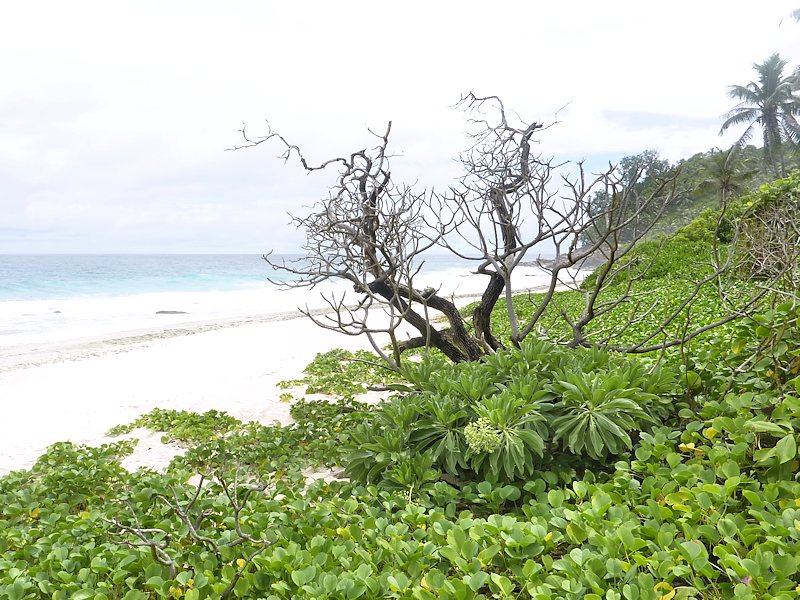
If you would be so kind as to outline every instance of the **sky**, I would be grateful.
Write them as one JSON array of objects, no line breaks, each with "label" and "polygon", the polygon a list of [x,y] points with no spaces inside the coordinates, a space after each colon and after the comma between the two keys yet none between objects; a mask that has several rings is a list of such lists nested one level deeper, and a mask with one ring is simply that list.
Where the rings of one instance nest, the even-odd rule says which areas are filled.
[{"label": "sky", "polygon": [[486,1],[322,2],[105,0],[98,2],[29,1],[3,3],[0,34],[0,253],[253,253],[297,251],[304,237],[289,225],[289,214],[300,215],[334,183],[334,173],[307,176],[297,163],[279,160],[277,144],[232,152],[244,123],[253,136],[266,131],[266,120],[316,162],[372,145],[368,128],[381,131],[391,119],[394,178],[428,188],[448,186],[460,174],[455,158],[468,144],[465,116],[453,107],[464,93],[499,96],[524,119],[556,123],[537,138],[540,153],[562,160],[584,160],[594,169],[650,148],[672,161],[733,143],[741,131],[718,136],[723,114],[733,106],[726,86],[753,80],[752,65],[779,51],[792,67],[800,63],[800,25],[788,16],[800,0],[728,1]]}]

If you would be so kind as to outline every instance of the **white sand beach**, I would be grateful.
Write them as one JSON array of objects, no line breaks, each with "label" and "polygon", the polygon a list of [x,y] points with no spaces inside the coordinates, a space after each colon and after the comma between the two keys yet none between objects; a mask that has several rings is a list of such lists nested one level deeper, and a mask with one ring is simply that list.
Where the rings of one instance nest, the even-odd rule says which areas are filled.
[{"label": "white sand beach", "polygon": [[[352,349],[368,346],[367,339],[340,335],[317,327],[308,319],[302,317],[285,320],[243,320],[217,323],[213,328],[205,324],[57,346],[42,352],[32,352],[28,362],[22,361],[0,373],[0,388],[4,417],[4,434],[0,438],[0,475],[17,469],[30,467],[50,444],[60,441],[97,445],[113,441],[103,434],[112,426],[130,422],[155,407],[202,412],[212,409],[223,410],[244,421],[255,420],[266,422],[289,422],[289,404],[280,401],[279,381],[301,377],[304,368],[318,352],[337,347]],[[137,460],[160,467],[174,452],[158,443],[158,435],[140,441],[139,450],[146,451],[148,445],[152,446],[150,456]]]},{"label": "white sand beach", "polygon": [[[290,421],[288,404],[280,400],[278,381],[301,378],[303,370],[316,354],[339,346],[351,350],[370,347],[366,337],[351,337],[322,329],[290,307],[300,304],[297,289],[270,305],[268,314],[244,314],[265,300],[255,292],[250,296],[233,293],[191,301],[177,296],[137,299],[138,312],[128,299],[122,309],[111,306],[115,300],[106,301],[28,303],[23,314],[6,303],[2,308],[24,326],[23,318],[37,319],[36,326],[21,334],[6,335],[0,345],[0,402],[4,417],[4,432],[0,439],[0,475],[31,466],[50,444],[61,441],[97,445],[114,440],[103,435],[112,426],[128,423],[155,407],[202,412],[212,409],[224,411],[244,421],[255,420],[266,423]],[[132,468],[142,465],[158,468],[168,463],[176,449],[162,446],[155,435],[139,430],[137,454],[125,464]],[[450,277],[446,284],[454,292],[462,294],[458,302],[463,304],[480,288],[481,278]],[[154,315],[154,308],[187,308],[187,314]],[[527,288],[543,284],[541,273],[521,280]],[[301,292],[320,303],[317,292]]]}]

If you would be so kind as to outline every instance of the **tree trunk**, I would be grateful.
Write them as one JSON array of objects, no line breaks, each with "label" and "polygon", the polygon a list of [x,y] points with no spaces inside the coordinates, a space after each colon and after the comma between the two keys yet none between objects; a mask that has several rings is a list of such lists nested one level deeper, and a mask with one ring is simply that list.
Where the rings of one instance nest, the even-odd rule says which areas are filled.
[{"label": "tree trunk", "polygon": [[489,283],[482,296],[479,306],[475,308],[472,315],[473,325],[477,336],[485,342],[493,351],[503,346],[494,336],[491,329],[491,314],[504,289],[504,280],[499,274],[491,274]]},{"label": "tree trunk", "polygon": [[479,346],[469,335],[464,326],[459,313],[452,303],[435,295],[427,299],[427,304],[433,308],[442,312],[446,315],[452,329],[448,332],[440,332],[421,315],[412,309],[406,301],[402,298],[384,281],[377,281],[369,284],[370,291],[381,296],[403,314],[406,321],[420,333],[420,337],[430,341],[431,345],[439,349],[453,362],[463,362],[471,360],[477,360],[483,354]]}]

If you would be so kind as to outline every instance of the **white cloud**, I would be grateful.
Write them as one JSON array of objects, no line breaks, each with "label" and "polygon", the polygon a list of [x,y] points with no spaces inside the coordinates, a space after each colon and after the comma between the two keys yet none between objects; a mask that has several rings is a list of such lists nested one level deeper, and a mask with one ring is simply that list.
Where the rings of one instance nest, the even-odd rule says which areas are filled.
[{"label": "white cloud", "polygon": [[394,173],[426,185],[446,186],[456,171],[452,160],[465,144],[463,119],[451,107],[465,91],[499,95],[526,118],[550,121],[559,108],[562,123],[542,135],[541,151],[574,157],[614,158],[653,147],[672,160],[733,140],[717,136],[720,115],[730,107],[725,86],[750,80],[752,64],[779,50],[793,65],[800,61],[800,24],[782,18],[795,8],[796,0],[780,0],[756,8],[746,2],[515,2],[304,2],[300,3],[107,1],[62,3],[54,0],[10,4],[5,10],[0,35],[0,68],[0,251],[241,251],[288,250],[300,244],[298,234],[285,227],[287,210],[296,212],[325,192],[331,180],[305,177],[298,166],[275,160],[276,146],[228,154],[243,120],[256,133],[265,119],[308,150],[309,158],[318,160],[371,143],[366,127],[381,129],[391,118],[398,159]]}]

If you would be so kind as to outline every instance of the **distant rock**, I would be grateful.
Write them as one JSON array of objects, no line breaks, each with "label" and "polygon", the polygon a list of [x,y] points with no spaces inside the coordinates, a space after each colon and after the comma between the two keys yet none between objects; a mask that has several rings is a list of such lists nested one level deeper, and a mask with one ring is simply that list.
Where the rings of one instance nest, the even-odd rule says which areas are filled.
[{"label": "distant rock", "polygon": [[[583,269],[593,269],[604,263],[606,260],[602,253],[596,252],[587,256],[574,266]],[[529,263],[522,263],[523,265],[532,266],[541,266],[542,268],[549,269],[562,265],[568,261],[567,256],[558,256],[551,259],[540,258],[538,261],[533,261]],[[578,249],[575,253],[580,253],[583,249]]]},{"label": "distant rock", "polygon": [[189,314],[185,311],[165,310],[160,310],[155,313],[155,314],[160,315],[170,315],[185,314]]}]

